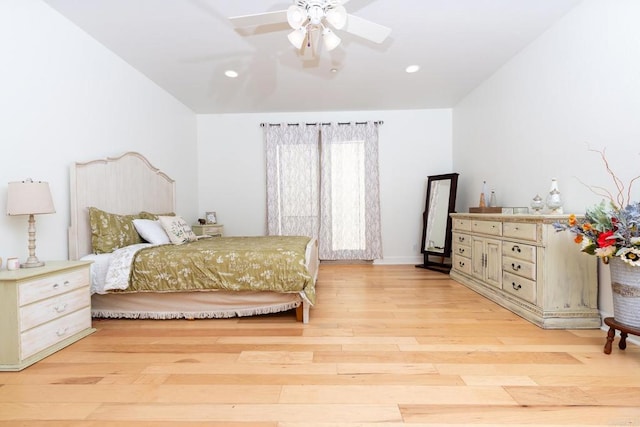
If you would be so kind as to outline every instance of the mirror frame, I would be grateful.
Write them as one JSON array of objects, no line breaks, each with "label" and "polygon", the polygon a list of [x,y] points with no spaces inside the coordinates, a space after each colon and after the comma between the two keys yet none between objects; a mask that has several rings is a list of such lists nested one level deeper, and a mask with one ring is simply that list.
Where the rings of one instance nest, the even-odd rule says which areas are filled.
[{"label": "mirror frame", "polygon": [[[451,268],[451,263],[445,260],[451,257],[452,243],[452,219],[449,214],[455,212],[455,208],[457,189],[458,173],[451,173],[449,174],[434,175],[428,177],[425,207],[423,214],[423,225],[421,245],[421,252],[424,258],[424,263],[416,266],[417,267],[434,270],[448,273]],[[429,251],[426,244],[427,227],[430,209],[429,203],[431,196],[432,183],[436,181],[442,181],[444,180],[451,180],[451,185],[449,191],[447,215],[444,248],[442,252]],[[433,261],[428,257],[440,257],[440,262]]]}]

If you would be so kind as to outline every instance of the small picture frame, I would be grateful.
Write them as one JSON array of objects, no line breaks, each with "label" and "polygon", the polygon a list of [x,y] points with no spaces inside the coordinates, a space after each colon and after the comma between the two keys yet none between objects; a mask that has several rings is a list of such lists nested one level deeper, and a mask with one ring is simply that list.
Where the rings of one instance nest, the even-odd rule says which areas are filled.
[{"label": "small picture frame", "polygon": [[206,224],[216,224],[217,222],[217,217],[216,212],[212,211],[208,211],[210,212],[206,212],[205,215]]}]

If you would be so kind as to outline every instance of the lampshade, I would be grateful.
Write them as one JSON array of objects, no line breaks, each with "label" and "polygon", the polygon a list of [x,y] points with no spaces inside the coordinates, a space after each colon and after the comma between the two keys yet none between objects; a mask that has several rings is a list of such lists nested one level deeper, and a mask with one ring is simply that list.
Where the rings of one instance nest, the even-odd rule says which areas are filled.
[{"label": "lampshade", "polygon": [[325,17],[328,22],[336,29],[342,29],[345,25],[347,21],[347,13],[345,7],[340,5],[327,11]]},{"label": "lampshade", "polygon": [[295,46],[298,50],[301,49],[306,38],[307,34],[306,27],[302,27],[298,29],[291,32],[288,36],[289,41],[291,42],[293,46]]},{"label": "lampshade", "polygon": [[341,43],[341,39],[332,31],[328,28],[324,28],[322,32],[323,40],[325,47],[328,51],[330,51],[334,49]]},{"label": "lampshade", "polygon": [[19,215],[42,214],[55,213],[55,210],[48,182],[34,181],[28,179],[24,181],[12,182],[8,184],[7,215]]},{"label": "lampshade", "polygon": [[291,5],[287,10],[287,20],[290,26],[295,30],[300,28],[305,21],[307,17],[303,9],[295,5]]}]

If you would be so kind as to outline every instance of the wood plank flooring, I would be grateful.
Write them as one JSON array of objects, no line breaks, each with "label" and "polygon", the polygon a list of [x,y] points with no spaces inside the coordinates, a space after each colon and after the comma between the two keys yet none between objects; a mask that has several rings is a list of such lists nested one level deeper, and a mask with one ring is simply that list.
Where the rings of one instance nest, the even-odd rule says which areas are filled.
[{"label": "wood plank flooring", "polygon": [[605,330],[542,330],[441,274],[408,266],[321,265],[317,287],[318,300],[307,326],[296,322],[294,312],[247,318],[186,321],[93,320],[97,332],[21,372],[0,372],[0,426],[83,426],[334,427],[492,425],[552,426],[640,425],[640,348],[630,342],[625,352],[618,349],[616,338],[611,356],[603,353]]}]

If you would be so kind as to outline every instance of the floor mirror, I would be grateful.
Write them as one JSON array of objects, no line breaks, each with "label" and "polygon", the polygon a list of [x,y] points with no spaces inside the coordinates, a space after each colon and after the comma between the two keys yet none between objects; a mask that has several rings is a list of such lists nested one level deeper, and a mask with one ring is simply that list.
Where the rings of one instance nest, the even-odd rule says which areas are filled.
[{"label": "floor mirror", "polygon": [[452,221],[449,214],[455,211],[455,207],[458,173],[428,176],[425,208],[423,215],[423,224],[421,249],[424,259],[423,264],[415,265],[418,267],[447,273],[451,270]]}]

